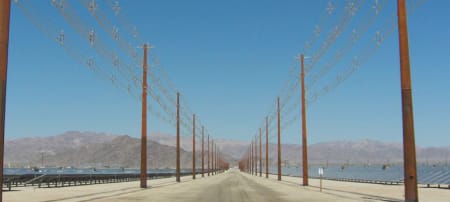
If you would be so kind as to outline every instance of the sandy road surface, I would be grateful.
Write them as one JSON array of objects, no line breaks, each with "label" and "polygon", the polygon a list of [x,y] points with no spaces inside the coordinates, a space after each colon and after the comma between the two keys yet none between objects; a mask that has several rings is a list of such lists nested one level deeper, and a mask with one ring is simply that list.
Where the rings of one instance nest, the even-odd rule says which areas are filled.
[{"label": "sandy road surface", "polygon": [[378,198],[375,196],[369,198],[365,195],[360,195],[348,193],[331,193],[319,192],[317,188],[313,188],[305,187],[294,184],[275,181],[248,175],[235,170],[231,170],[223,174],[216,176],[164,187],[155,187],[151,189],[121,195],[121,196],[110,197],[94,200],[99,202],[114,201],[153,201],[176,202],[261,202],[320,201],[386,201],[386,198]]}]

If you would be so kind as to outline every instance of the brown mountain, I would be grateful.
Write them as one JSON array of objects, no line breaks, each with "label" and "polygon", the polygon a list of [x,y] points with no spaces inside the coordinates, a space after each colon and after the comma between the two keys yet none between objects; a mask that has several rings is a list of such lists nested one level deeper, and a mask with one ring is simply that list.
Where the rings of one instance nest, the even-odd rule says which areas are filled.
[{"label": "brown mountain", "polygon": [[[138,168],[140,164],[140,139],[131,137],[124,135],[109,135],[100,133],[82,132],[71,131],[58,136],[30,138],[23,138],[5,141],[5,166],[17,167],[30,166],[65,167],[69,166],[80,167],[115,167]],[[148,168],[175,168],[175,148],[171,146],[162,145],[153,141],[149,140],[147,144],[148,148]],[[181,149],[180,152],[181,159],[180,160],[182,168],[192,168],[192,153]],[[197,165],[200,165],[200,158],[197,157]]]},{"label": "brown mountain", "polygon": [[37,162],[41,162],[42,156],[52,156],[68,150],[77,148],[83,145],[90,144],[95,144],[109,142],[118,136],[101,133],[69,131],[61,135],[45,137],[29,137],[10,140],[6,140],[5,145],[5,164],[9,163],[13,165],[18,165],[22,166],[27,165],[38,165]]}]

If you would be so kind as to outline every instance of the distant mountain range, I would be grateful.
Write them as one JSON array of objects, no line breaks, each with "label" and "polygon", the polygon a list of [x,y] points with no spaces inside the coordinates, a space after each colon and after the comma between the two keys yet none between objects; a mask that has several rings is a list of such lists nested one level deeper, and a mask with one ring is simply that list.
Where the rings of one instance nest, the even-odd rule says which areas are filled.
[{"label": "distant mountain range", "polygon": [[[124,135],[114,135],[102,133],[70,131],[60,135],[45,137],[22,138],[5,141],[5,156],[4,167],[42,166],[51,167],[65,167],[69,166],[80,167],[113,167],[138,168],[140,164],[140,139]],[[372,140],[360,140],[358,141],[340,141],[326,142],[309,145],[308,154],[310,164],[369,164],[402,163],[402,143],[389,143]],[[175,168],[175,136],[159,133],[155,133],[148,136],[148,168]],[[214,139],[220,151],[226,154],[223,158],[234,164],[244,156],[248,149],[248,142],[222,139]],[[446,163],[450,155],[450,147],[431,147],[427,148],[417,147],[417,159],[419,163]],[[301,159],[301,146],[292,144],[282,144],[282,158],[284,164],[292,166],[300,165]],[[191,137],[181,136],[181,168],[192,168],[192,141]],[[276,144],[269,144],[269,161],[273,166],[276,162]],[[201,166],[200,152],[201,148],[201,140],[198,139],[196,144],[197,168]],[[205,155],[205,168],[207,159]],[[207,146],[205,141],[205,152]]]},{"label": "distant mountain range", "polygon": [[[398,164],[403,162],[403,147],[401,143],[391,143],[365,139],[366,140],[350,141],[336,141],[313,144],[308,146],[308,159],[310,164],[387,164]],[[448,163],[450,155],[450,147],[430,147],[426,148],[420,147],[416,147],[416,157],[418,163],[428,163],[432,164],[441,163]],[[291,164],[298,165],[301,161],[301,145],[293,145],[283,145],[282,149],[283,159],[287,159]],[[275,145],[272,145],[273,148],[270,157],[275,159]]]},{"label": "distant mountain range", "polygon": [[[126,135],[112,135],[100,133],[70,131],[61,135],[46,137],[23,138],[5,141],[5,167],[43,166],[48,167],[94,167],[98,168],[109,167],[139,168],[140,164],[140,139],[131,137]],[[170,146],[160,144],[156,142],[149,140],[147,144],[148,148],[148,168],[175,168],[175,148]],[[182,168],[192,168],[192,153],[181,149],[180,152],[181,159],[180,160]]]},{"label": "distant mountain range", "polygon": [[[308,145],[308,159],[311,164],[372,164],[401,163],[403,160],[403,149],[401,143],[392,143],[366,139],[365,140],[349,141],[332,141]],[[445,147],[417,147],[417,161],[420,163],[444,163],[450,161],[450,146]],[[222,139],[215,139],[219,149],[229,155],[231,161],[236,162],[244,156],[248,149],[249,142]],[[283,163],[291,165],[297,165],[301,163],[302,150],[301,145],[295,144],[282,144],[282,155]],[[159,143],[171,146],[175,146],[176,140],[175,136],[160,133],[152,134],[151,139]],[[276,144],[269,142],[269,162],[275,165],[277,156]],[[192,139],[188,137],[181,137],[181,147],[187,151],[192,151]],[[262,153],[265,160],[265,143],[263,142]],[[259,147],[257,151],[259,155]]]}]

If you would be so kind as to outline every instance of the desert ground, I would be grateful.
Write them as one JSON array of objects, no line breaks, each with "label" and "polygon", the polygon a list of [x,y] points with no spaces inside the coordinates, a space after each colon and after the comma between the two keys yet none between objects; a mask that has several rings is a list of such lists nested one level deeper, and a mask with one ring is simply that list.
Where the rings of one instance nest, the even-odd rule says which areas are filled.
[{"label": "desert ground", "polygon": [[[4,192],[4,201],[10,202],[37,201],[45,201],[49,202],[58,201],[70,202],[91,201],[101,202],[122,201],[151,201],[178,202],[182,201],[189,202],[204,202],[219,201],[224,202],[239,201],[252,202],[275,201],[279,202],[304,201],[403,201],[403,185],[385,185],[323,180],[322,193],[319,188],[319,180],[310,178],[310,186],[301,186],[302,178],[282,176],[282,181],[278,181],[275,175],[271,175],[267,178],[251,175],[232,169],[217,175],[202,178],[199,174],[196,180],[192,180],[192,176],[181,177],[181,183],[177,183],[174,178],[157,179],[148,181],[149,188],[145,189],[139,188],[139,181],[119,183],[53,188],[19,187],[9,192]],[[419,201],[450,201],[450,189],[427,188],[420,185],[419,192]]]}]

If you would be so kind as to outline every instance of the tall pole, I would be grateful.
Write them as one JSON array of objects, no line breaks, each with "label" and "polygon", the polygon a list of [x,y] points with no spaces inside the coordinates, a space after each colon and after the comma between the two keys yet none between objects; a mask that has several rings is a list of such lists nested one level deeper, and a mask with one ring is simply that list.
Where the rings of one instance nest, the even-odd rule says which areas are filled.
[{"label": "tall pole", "polygon": [[211,175],[214,175],[214,140],[212,140],[211,145],[212,152],[211,153],[211,168],[212,172],[211,170]]},{"label": "tall pole", "polygon": [[408,202],[418,201],[417,175],[416,166],[416,156],[415,145],[414,128],[413,109],[412,94],[410,70],[409,47],[407,25],[407,17],[405,0],[397,0],[398,8],[398,26],[400,53],[401,86],[402,102],[403,133],[404,171],[405,199]]},{"label": "tall pole", "polygon": [[[217,150],[216,166],[217,172],[218,174],[220,170],[220,147],[219,150]],[[216,146],[217,148],[217,145]]]},{"label": "tall pole", "polygon": [[268,149],[269,151],[268,144],[268,118],[266,115],[266,152],[265,150],[266,154],[266,178],[268,178],[268,171],[269,173],[268,168],[269,170],[268,166],[269,168],[268,161]]},{"label": "tall pole", "polygon": [[216,160],[217,164],[216,162],[217,166],[216,164],[217,172],[218,173],[220,173],[220,164],[221,160],[220,157],[221,159],[220,147],[217,151],[217,156]]},{"label": "tall pole", "polygon": [[215,175],[215,158],[216,160],[215,151],[215,145],[213,142],[212,147],[212,155],[211,153],[212,157],[212,163],[211,161],[212,165],[212,175]]},{"label": "tall pole", "polygon": [[214,163],[213,161],[214,165],[214,173],[216,176],[217,172],[217,146],[216,144],[218,143],[215,143],[214,146]]},{"label": "tall pole", "polygon": [[0,3],[0,163],[1,167],[0,172],[0,201],[2,201],[3,183],[3,172],[4,150],[4,143],[5,121],[6,96],[7,75],[8,57],[9,30],[10,26],[9,27],[10,21],[10,0],[5,0]]},{"label": "tall pole", "polygon": [[202,160],[201,158],[202,165],[202,169],[201,167],[202,171],[202,177],[204,177],[204,126],[202,126]]},{"label": "tall pole", "polygon": [[207,154],[207,172],[208,174],[206,175],[210,176],[210,140],[209,135],[208,133],[207,144],[208,149]]},{"label": "tall pole", "polygon": [[248,169],[247,167],[248,173],[251,173],[251,153],[250,146],[249,144],[248,153],[248,158],[247,156],[248,164]]},{"label": "tall pole", "polygon": [[220,158],[220,154],[219,156],[220,151],[219,150],[221,149],[217,149],[217,143],[216,145],[216,176],[219,172],[219,168]]},{"label": "tall pole", "polygon": [[143,188],[147,188],[147,51],[148,47],[146,43],[143,46],[144,53],[143,58],[143,62],[142,95],[142,117],[141,138],[141,166],[140,183],[140,187]]},{"label": "tall pole", "polygon": [[253,151],[253,141],[252,139],[251,146],[250,158],[251,160],[250,159],[251,164],[251,175],[253,175],[254,166]]},{"label": "tall pole", "polygon": [[217,165],[216,166],[218,171],[216,172],[219,173],[220,173],[220,163],[221,159],[219,158],[221,158],[220,147],[219,150],[217,152]]},{"label": "tall pole", "polygon": [[221,154],[220,150],[219,148],[218,159],[218,165],[219,173],[221,173],[222,165],[222,152]]},{"label": "tall pole", "polygon": [[195,133],[196,135],[195,126],[196,128],[195,123],[195,114],[193,114],[193,156],[192,154],[193,158],[193,165],[192,169],[193,179],[196,179],[196,160],[195,143]]},{"label": "tall pole", "polygon": [[301,76],[300,74],[301,80],[301,87],[302,117],[302,153],[303,177],[303,186],[308,186],[308,169],[307,150],[307,138],[306,117],[306,104],[305,93],[306,95],[305,88],[305,81],[304,60],[304,56],[302,53],[300,57],[301,67]]},{"label": "tall pole", "polygon": [[278,96],[277,100],[278,124],[278,143],[277,148],[278,158],[277,164],[278,176],[278,180],[281,181],[281,151],[280,134],[280,99]]},{"label": "tall pole", "polygon": [[260,177],[262,177],[262,130],[260,127],[259,140],[259,156],[260,158],[259,157],[260,171]]},{"label": "tall pole", "polygon": [[215,166],[214,165],[215,169],[215,175],[217,175],[218,163],[217,165],[218,159],[218,155],[217,144],[215,144],[215,162],[214,160]]},{"label": "tall pole", "polygon": [[217,154],[217,159],[216,157],[217,166],[216,164],[217,169],[217,173],[220,173],[220,166],[221,158],[220,160],[221,156],[220,153],[220,149],[218,149]]},{"label": "tall pole", "polygon": [[256,141],[255,143],[253,139],[252,141],[252,166],[253,170],[252,174],[255,174],[256,172],[256,168],[255,164],[256,164],[255,158],[256,154],[255,150],[256,146]]},{"label": "tall pole", "polygon": [[258,171],[257,164],[258,164],[257,161],[257,155],[258,157],[257,152],[257,143],[256,136],[255,134],[254,141],[254,155],[255,153],[254,158],[254,163],[255,161],[254,166],[255,170],[254,174],[257,176]]},{"label": "tall pole", "polygon": [[180,182],[180,94],[181,93],[177,92],[177,122],[176,131],[177,135],[176,140],[176,182]]},{"label": "tall pole", "polygon": [[250,173],[250,150],[251,149],[247,148],[247,172]]}]

